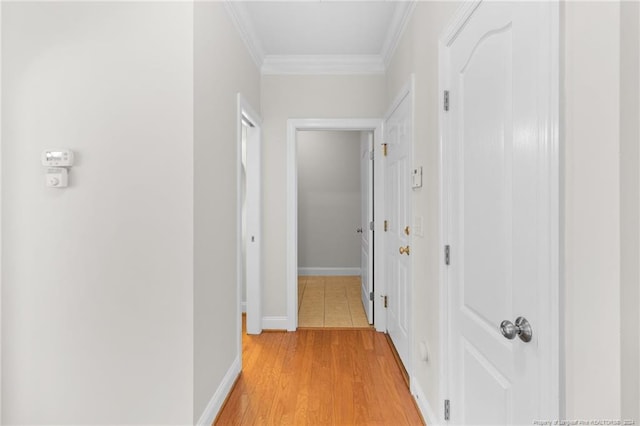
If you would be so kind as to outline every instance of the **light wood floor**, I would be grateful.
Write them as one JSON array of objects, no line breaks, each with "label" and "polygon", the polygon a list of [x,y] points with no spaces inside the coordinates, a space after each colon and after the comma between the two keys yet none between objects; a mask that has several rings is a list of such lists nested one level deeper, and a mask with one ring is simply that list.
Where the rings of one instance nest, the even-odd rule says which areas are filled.
[{"label": "light wood floor", "polygon": [[298,326],[302,328],[321,328],[325,327],[338,328],[368,328],[369,324],[361,300],[361,282],[359,276],[298,276],[298,299],[299,303]]},{"label": "light wood floor", "polygon": [[270,332],[249,336],[243,333],[243,371],[216,421],[217,425],[424,425],[403,378],[384,334],[371,330],[320,330],[316,329],[293,332]]}]

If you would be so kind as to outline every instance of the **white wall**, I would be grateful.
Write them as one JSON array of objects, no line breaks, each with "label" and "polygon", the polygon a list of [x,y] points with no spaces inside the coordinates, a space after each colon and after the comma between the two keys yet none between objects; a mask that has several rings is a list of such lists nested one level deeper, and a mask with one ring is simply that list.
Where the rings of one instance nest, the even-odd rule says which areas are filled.
[{"label": "white wall", "polygon": [[360,140],[360,131],[297,131],[298,198],[298,268],[360,268],[361,234],[355,232],[361,225]]},{"label": "white wall", "polygon": [[[438,36],[448,23],[459,5],[455,2],[418,2],[413,14],[387,71],[387,94],[389,99],[394,99],[411,74],[415,72],[415,112],[413,166],[423,166],[423,188],[412,191],[412,207],[414,216],[424,216],[424,237],[413,236],[412,243],[413,273],[413,328],[414,332],[412,353],[415,383],[423,390],[434,411],[439,410],[444,398],[439,391],[440,382],[439,371],[440,357],[439,312],[439,267],[442,257],[442,248],[439,244],[440,214],[439,193],[439,149],[438,104],[440,97],[438,82]],[[424,341],[429,349],[429,362],[423,362],[419,356],[419,343]]]},{"label": "white wall", "polygon": [[381,117],[386,107],[386,94],[384,88],[384,76],[359,75],[335,76],[281,76],[269,75],[262,77],[261,94],[263,126],[263,144],[269,148],[263,151],[263,231],[263,244],[270,249],[264,251],[264,265],[263,312],[266,317],[286,317],[286,134],[286,127],[288,118],[374,118]]},{"label": "white wall", "polygon": [[621,210],[621,325],[623,329],[621,344],[622,418],[640,420],[640,238],[640,124],[640,5],[636,2],[623,2],[620,6],[621,54],[620,73],[620,129],[621,133],[620,146]]},{"label": "white wall", "polygon": [[[185,3],[11,3],[2,4],[2,147],[3,247],[2,293],[3,423],[8,424],[82,424],[191,423],[193,408],[193,194],[193,130],[192,5]],[[71,173],[71,186],[66,189],[45,189],[40,152],[48,147],[71,147],[78,155]]]},{"label": "white wall", "polygon": [[240,314],[237,287],[236,255],[237,251],[236,227],[240,218],[236,211],[237,123],[237,107],[236,94],[240,91],[257,110],[260,104],[260,77],[256,66],[251,60],[228,16],[222,2],[195,2],[195,149],[194,156],[195,178],[195,297],[194,301],[195,337],[194,359],[195,371],[194,420],[197,420],[233,363],[240,358],[239,334],[235,326]]},{"label": "white wall", "polygon": [[620,4],[614,2],[600,3],[566,2],[561,20],[564,45],[563,103],[564,145],[565,152],[564,171],[564,212],[565,320],[564,324],[566,399],[566,417],[571,418],[617,419],[621,414],[621,350],[620,295],[621,269],[620,116]]}]

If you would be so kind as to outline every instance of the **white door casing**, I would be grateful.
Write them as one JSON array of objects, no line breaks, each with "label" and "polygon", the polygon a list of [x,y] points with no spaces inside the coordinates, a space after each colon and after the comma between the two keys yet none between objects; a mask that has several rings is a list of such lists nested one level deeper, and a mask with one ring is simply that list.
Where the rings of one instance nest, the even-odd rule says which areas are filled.
[{"label": "white door casing", "polygon": [[[287,123],[287,189],[286,220],[287,224],[286,241],[286,257],[287,315],[284,321],[287,331],[296,331],[298,322],[298,270],[297,247],[298,240],[297,229],[297,149],[296,134],[298,130],[324,130],[347,131],[374,131],[374,138],[379,138],[382,131],[382,123],[380,119],[289,119]],[[375,314],[375,329],[385,326],[385,318],[383,314]],[[376,229],[374,235],[374,247],[382,245],[381,236],[378,230],[379,224],[376,223]],[[382,264],[381,251],[374,250],[374,264]],[[374,181],[375,200],[379,199],[377,193],[381,190],[380,182]],[[380,312],[381,307],[378,301],[374,301],[376,313]],[[383,268],[375,267],[376,281]],[[377,159],[373,168],[377,169]],[[379,209],[376,201],[374,209]]]},{"label": "white door casing", "polygon": [[[448,329],[445,333],[450,363],[444,367],[449,378],[446,393],[451,401],[451,424],[531,424],[533,420],[557,419],[559,414],[558,334],[558,221],[558,193],[557,81],[558,77],[557,5],[549,2],[468,3],[443,39],[441,46],[441,84],[449,93],[448,111],[441,114],[443,165],[443,245],[450,245],[450,265],[444,269],[442,291],[447,295]],[[526,343],[517,337],[510,341],[501,334],[500,325],[504,319],[514,323],[519,316],[526,317],[533,329],[532,341]]]},{"label": "white door casing", "polygon": [[411,177],[413,125],[413,75],[410,82],[401,91],[386,117],[384,127],[384,142],[387,153],[383,160],[384,168],[384,220],[388,224],[384,236],[384,271],[387,302],[387,330],[405,368],[411,378],[411,349],[412,317],[411,313],[412,291],[411,221],[412,216]]},{"label": "white door casing", "polygon": [[[261,282],[262,271],[261,264],[261,145],[261,118],[244,98],[238,93],[238,165],[238,217],[242,219],[242,200],[245,199],[244,233],[246,237],[246,246],[243,263],[242,245],[243,241],[242,220],[239,220],[238,238],[239,244],[238,265],[238,292],[240,301],[243,282],[246,282],[246,302],[247,334],[258,334],[262,333]],[[242,186],[242,139],[243,117],[254,126],[246,126],[245,180],[246,184]],[[240,330],[238,335],[242,335]]]},{"label": "white door casing", "polygon": [[373,243],[373,229],[371,229],[370,224],[373,220],[373,208],[374,204],[373,195],[373,160],[372,156],[373,152],[373,132],[361,135],[360,157],[361,193],[361,222],[360,226],[361,236],[361,296],[363,305],[369,324],[373,324],[373,301],[370,295],[373,291],[373,266],[372,257]]}]

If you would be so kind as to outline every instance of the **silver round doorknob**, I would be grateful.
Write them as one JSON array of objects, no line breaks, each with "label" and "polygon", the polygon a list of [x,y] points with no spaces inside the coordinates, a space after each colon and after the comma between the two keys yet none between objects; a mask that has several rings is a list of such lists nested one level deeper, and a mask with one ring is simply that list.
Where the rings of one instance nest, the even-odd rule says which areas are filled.
[{"label": "silver round doorknob", "polygon": [[531,341],[532,337],[532,329],[530,323],[523,317],[518,317],[516,320],[515,325],[518,330],[518,335],[523,342],[527,342]]},{"label": "silver round doorknob", "polygon": [[500,330],[503,336],[508,339],[511,340],[515,338],[517,334],[517,330],[514,324],[507,320],[505,320],[501,322],[500,326]]},{"label": "silver round doorknob", "polygon": [[500,330],[503,336],[508,339],[511,340],[517,336],[524,342],[530,342],[532,338],[532,329],[530,323],[523,317],[518,317],[516,320],[515,325],[507,320],[502,321],[500,325]]},{"label": "silver round doorknob", "polygon": [[360,227],[356,229],[356,232],[359,233],[363,233],[363,228]]}]

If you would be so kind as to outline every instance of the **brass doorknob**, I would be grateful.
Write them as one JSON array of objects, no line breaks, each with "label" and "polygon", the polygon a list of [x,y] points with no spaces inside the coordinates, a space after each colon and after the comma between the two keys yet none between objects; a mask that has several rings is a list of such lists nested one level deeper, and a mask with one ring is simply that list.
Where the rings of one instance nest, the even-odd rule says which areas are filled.
[{"label": "brass doorknob", "polygon": [[407,225],[404,229],[404,233],[408,236],[410,233],[410,227],[408,226]]},{"label": "brass doorknob", "polygon": [[410,247],[408,246],[404,247],[400,247],[399,249],[399,253],[402,254],[410,255]]}]

